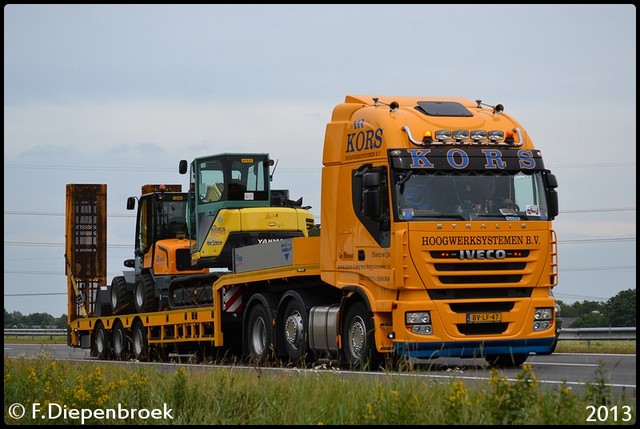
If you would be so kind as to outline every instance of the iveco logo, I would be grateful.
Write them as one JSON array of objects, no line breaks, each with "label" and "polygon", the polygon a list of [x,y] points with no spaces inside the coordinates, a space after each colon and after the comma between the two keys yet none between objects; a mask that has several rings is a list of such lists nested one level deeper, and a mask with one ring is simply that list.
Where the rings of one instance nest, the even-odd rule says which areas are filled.
[{"label": "iveco logo", "polygon": [[482,260],[487,259],[506,259],[506,250],[461,250],[459,253],[459,257],[461,260],[466,259],[478,259]]}]

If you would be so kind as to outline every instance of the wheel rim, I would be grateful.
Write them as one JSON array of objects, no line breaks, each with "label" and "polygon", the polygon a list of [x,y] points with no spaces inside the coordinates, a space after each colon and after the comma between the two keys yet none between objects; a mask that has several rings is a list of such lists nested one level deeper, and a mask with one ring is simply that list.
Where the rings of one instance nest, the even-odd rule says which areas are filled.
[{"label": "wheel rim", "polygon": [[133,343],[134,350],[136,354],[136,356],[140,356],[142,354],[144,346],[143,344],[143,340],[142,333],[140,329],[136,329],[134,334]]},{"label": "wheel rim", "polygon": [[253,349],[256,354],[260,355],[264,352],[265,348],[266,340],[266,326],[264,320],[261,318],[257,318],[254,322],[252,327],[251,338],[251,342]]},{"label": "wheel rim", "polygon": [[359,316],[355,317],[351,326],[349,330],[349,349],[352,356],[357,359],[361,359],[365,345],[366,337],[365,324],[363,319]]},{"label": "wheel rim", "polygon": [[113,346],[114,350],[117,355],[121,355],[123,353],[124,349],[124,342],[122,330],[118,329],[116,329],[113,338]]},{"label": "wheel rim", "polygon": [[297,349],[299,341],[302,337],[303,326],[303,322],[301,314],[297,311],[293,311],[287,318],[285,322],[285,337],[287,342],[292,346]]},{"label": "wheel rim", "polygon": [[103,353],[105,349],[105,334],[103,330],[102,329],[97,332],[96,339],[96,349],[99,353]]}]

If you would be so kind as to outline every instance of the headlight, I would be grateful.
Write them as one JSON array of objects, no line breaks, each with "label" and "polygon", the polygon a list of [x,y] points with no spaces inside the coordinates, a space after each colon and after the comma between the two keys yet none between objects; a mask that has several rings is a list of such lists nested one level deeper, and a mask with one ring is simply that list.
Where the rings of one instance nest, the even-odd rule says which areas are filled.
[{"label": "headlight", "polygon": [[421,324],[430,323],[430,312],[407,312],[405,315],[405,324]]},{"label": "headlight", "polygon": [[550,320],[553,318],[553,314],[554,310],[553,308],[537,308],[535,312],[534,319],[537,320]]}]

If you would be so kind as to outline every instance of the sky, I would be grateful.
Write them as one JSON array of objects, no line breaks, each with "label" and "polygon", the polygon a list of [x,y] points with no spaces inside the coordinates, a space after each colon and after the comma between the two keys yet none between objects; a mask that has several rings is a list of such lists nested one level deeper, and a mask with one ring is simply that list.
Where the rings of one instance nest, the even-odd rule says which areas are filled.
[{"label": "sky", "polygon": [[65,190],[68,183],[107,183],[108,229],[107,283],[124,270],[123,260],[133,257],[135,212],[126,210],[126,198],[138,194],[144,183],[187,184],[187,176],[178,175],[178,160],[226,152],[265,152],[278,162],[272,188],[289,189],[292,199],[302,198],[320,222],[320,186],[324,132],[334,107],[349,94],[443,96],[463,97],[493,105],[500,103],[525,128],[559,182],[560,214],[553,223],[559,239],[559,283],[553,292],[562,302],[603,301],[636,286],[636,10],[634,4],[580,5],[128,5],[10,5],[4,7],[4,307],[8,312],[66,314],[66,278],[64,274]]}]

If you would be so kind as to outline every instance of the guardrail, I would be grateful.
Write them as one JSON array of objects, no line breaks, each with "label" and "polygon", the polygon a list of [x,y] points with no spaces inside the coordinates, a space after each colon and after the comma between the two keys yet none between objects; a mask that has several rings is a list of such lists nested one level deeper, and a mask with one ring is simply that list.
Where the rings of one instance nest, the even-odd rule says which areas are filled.
[{"label": "guardrail", "polygon": [[561,329],[559,335],[558,340],[636,340],[636,327],[607,327],[605,328],[571,328]]},{"label": "guardrail", "polygon": [[[573,328],[561,329],[558,340],[636,340],[636,327],[608,327],[606,328]],[[17,329],[4,329],[4,336],[62,336],[66,335],[66,329]]]},{"label": "guardrail", "polygon": [[8,329],[4,328],[4,336],[29,336],[33,337],[38,336],[66,336],[66,329],[62,328],[47,329],[41,328],[43,329],[35,328],[31,329],[27,328],[16,328]]}]

